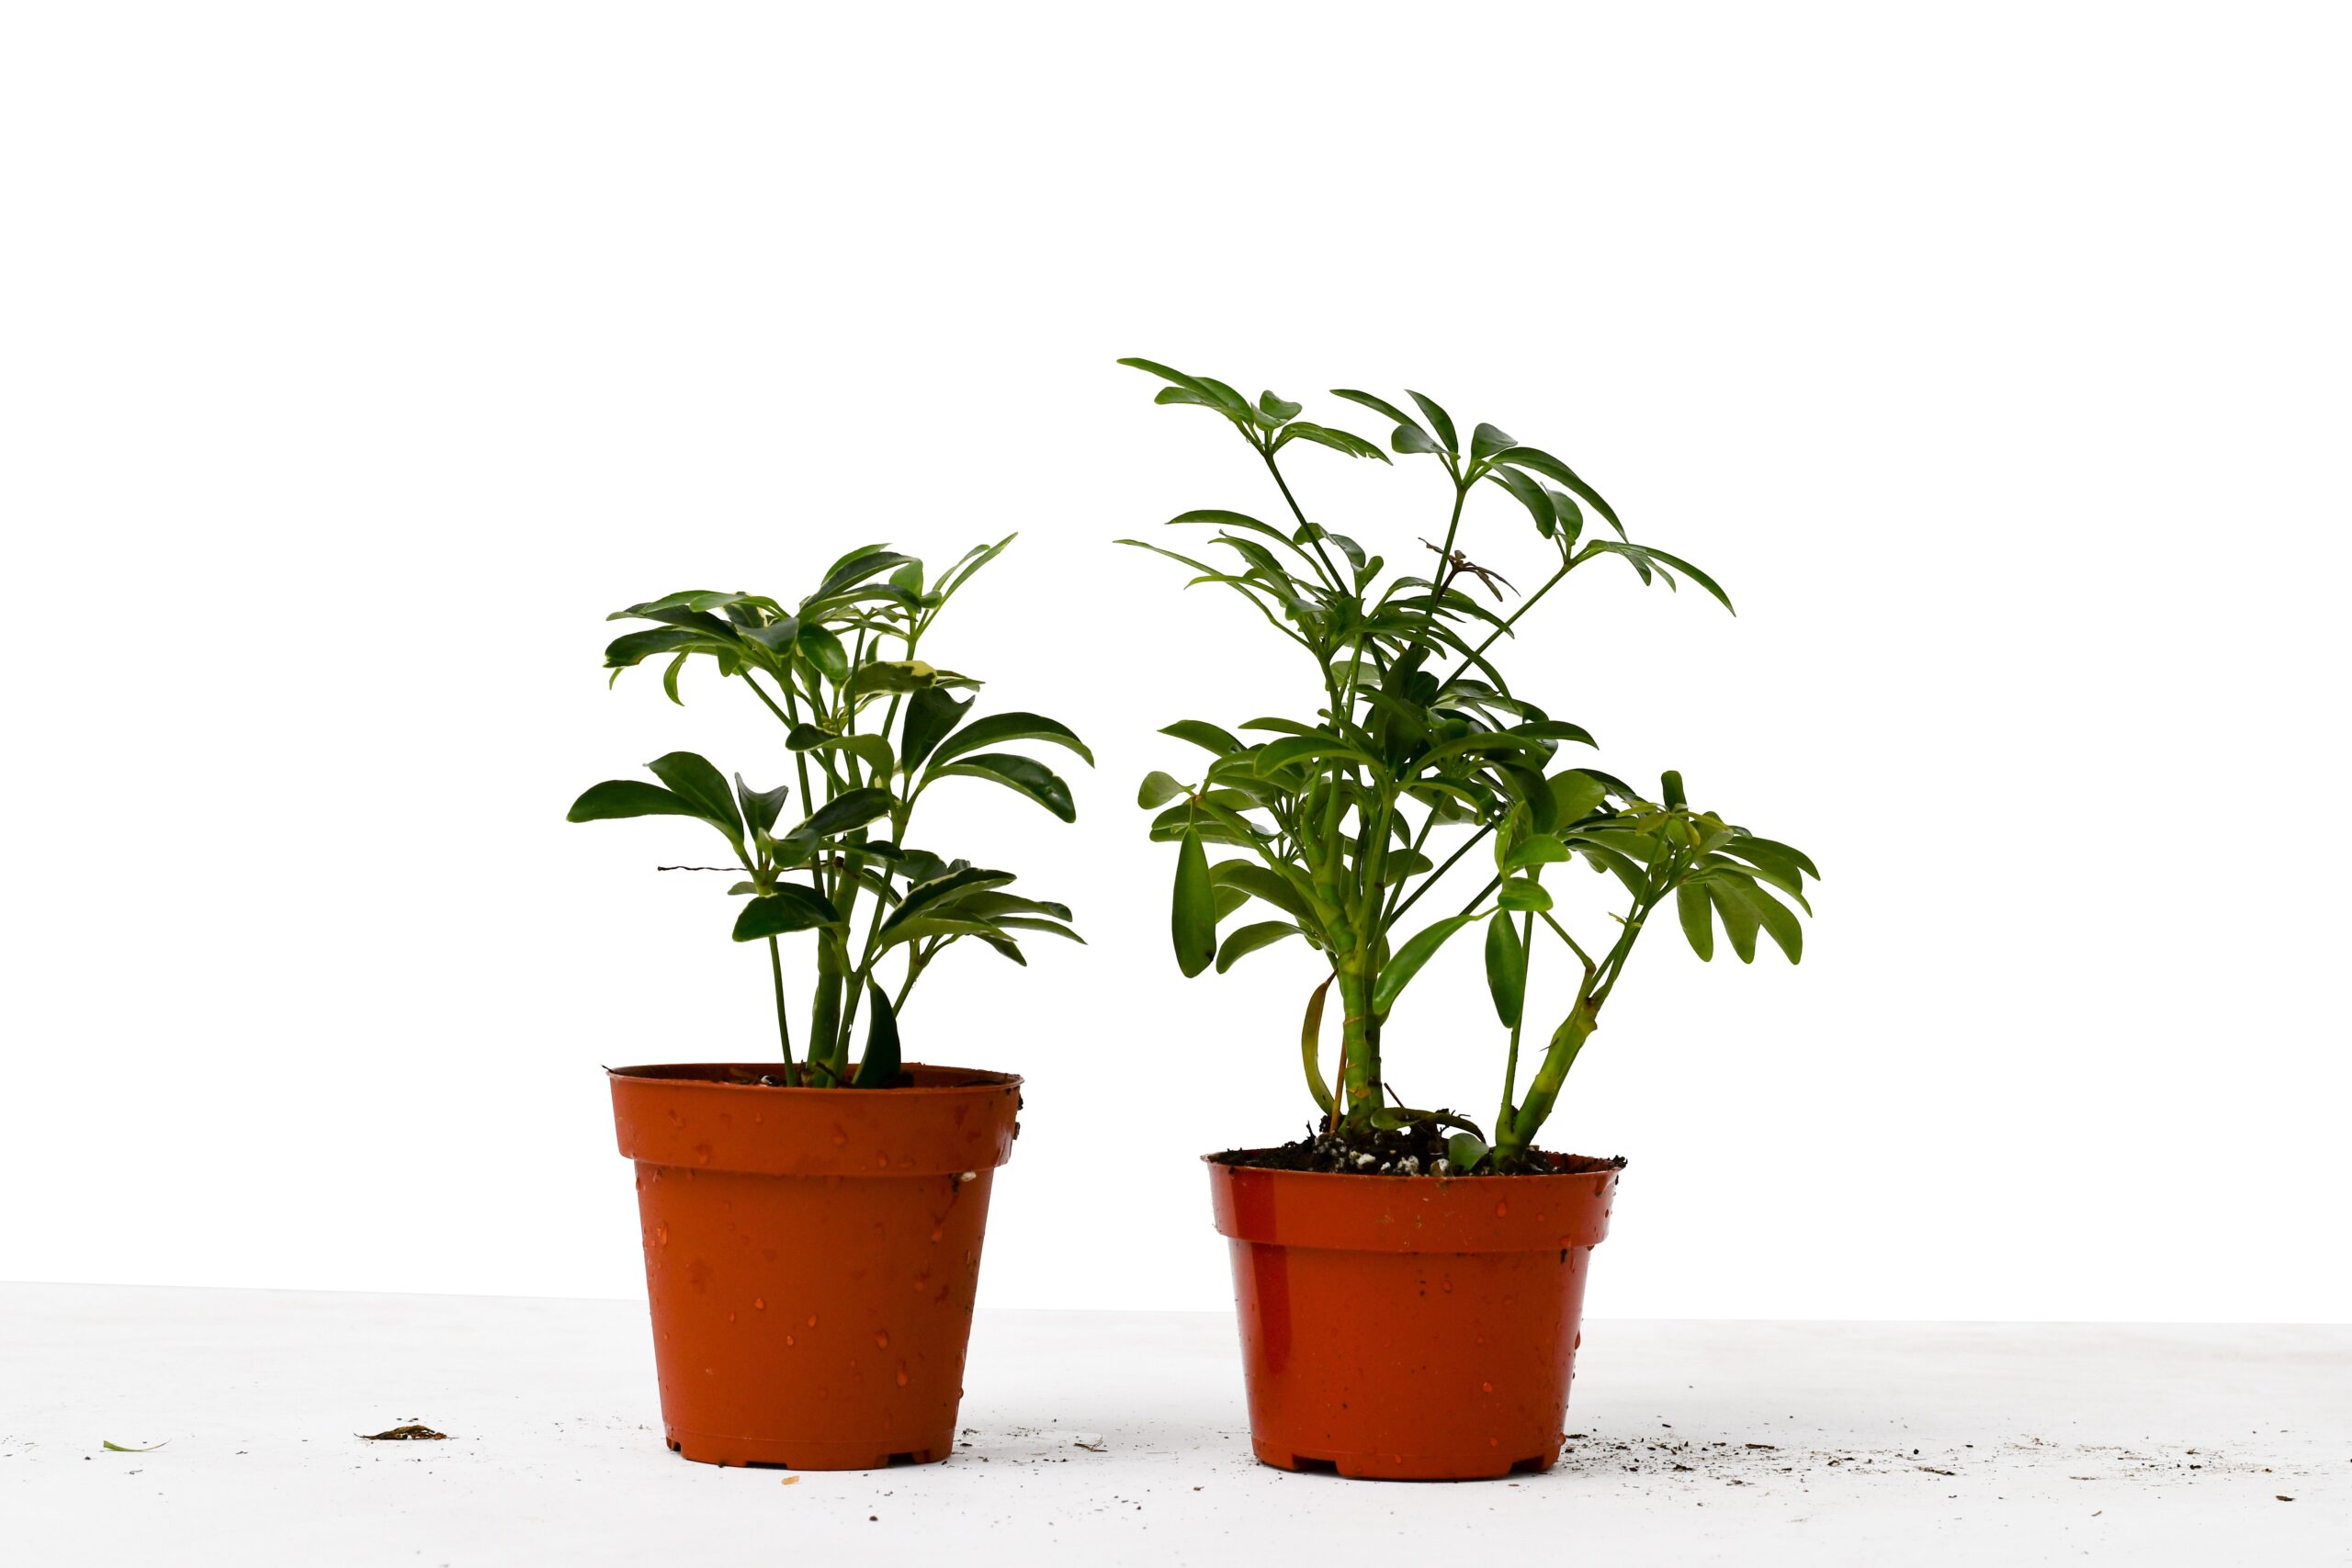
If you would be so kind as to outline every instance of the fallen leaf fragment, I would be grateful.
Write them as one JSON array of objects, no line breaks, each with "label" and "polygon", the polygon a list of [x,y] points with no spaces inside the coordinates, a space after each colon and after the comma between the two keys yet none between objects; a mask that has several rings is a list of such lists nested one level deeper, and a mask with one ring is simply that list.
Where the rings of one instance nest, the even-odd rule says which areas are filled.
[{"label": "fallen leaf fragment", "polygon": [[356,1434],[364,1440],[376,1441],[408,1440],[440,1440],[447,1438],[447,1434],[431,1428],[421,1424],[410,1424],[393,1427],[375,1434]]},{"label": "fallen leaf fragment", "polygon": [[109,1440],[102,1439],[103,1450],[116,1452],[147,1452],[153,1451],[168,1443],[169,1439],[145,1447],[138,1447],[120,1445]]}]

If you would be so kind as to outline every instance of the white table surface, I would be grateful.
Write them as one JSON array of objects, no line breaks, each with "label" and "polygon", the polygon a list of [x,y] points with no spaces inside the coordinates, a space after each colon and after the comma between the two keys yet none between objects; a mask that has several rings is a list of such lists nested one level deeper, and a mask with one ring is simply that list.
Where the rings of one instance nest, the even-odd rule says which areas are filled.
[{"label": "white table surface", "polygon": [[[2352,1563],[2352,1327],[1589,1322],[1568,1427],[1584,1434],[1552,1473],[1483,1483],[1400,1485],[1282,1473],[1250,1459],[1233,1325],[1220,1314],[982,1312],[974,1335],[958,1453],[943,1465],[859,1473],[715,1469],[677,1460],[660,1438],[648,1331],[639,1303],[0,1284],[0,1562],[32,1564],[624,1564],[716,1568],[740,1563],[1321,1563],[1362,1547],[1549,1564],[1736,1563]],[[447,1442],[368,1443],[355,1436],[415,1419],[451,1434]],[[103,1451],[107,1441],[166,1445],[146,1454]]]}]

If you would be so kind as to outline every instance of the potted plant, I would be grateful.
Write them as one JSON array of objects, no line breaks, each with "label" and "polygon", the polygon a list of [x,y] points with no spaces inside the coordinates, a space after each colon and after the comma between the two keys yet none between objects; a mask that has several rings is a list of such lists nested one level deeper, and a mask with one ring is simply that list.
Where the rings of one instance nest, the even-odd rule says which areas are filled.
[{"label": "potted plant", "polygon": [[[653,779],[613,779],[590,787],[570,809],[571,821],[662,816],[697,819],[724,840],[730,859],[734,876],[733,940],[763,947],[778,1039],[768,1061],[633,1066],[609,1070],[620,1152],[634,1160],[665,1433],[670,1449],[704,1462],[832,1469],[938,1461],[951,1450],[991,1179],[1018,1131],[1019,1077],[901,1060],[901,1022],[916,986],[947,951],[969,941],[1022,964],[1021,935],[1034,931],[1076,940],[1068,908],[1008,892],[1013,875],[916,845],[910,821],[925,793],[951,778],[982,779],[1026,796],[1066,822],[1076,817],[1069,785],[1038,760],[996,747],[1039,740],[1092,758],[1070,729],[1031,712],[972,715],[978,681],[920,660],[918,649],[945,605],[1011,539],[970,552],[933,581],[917,558],[875,546],[844,554],[796,607],[747,592],[682,592],[632,605],[612,616],[656,623],[612,641],[604,661],[615,673],[664,655],[663,689],[681,703],[680,672],[699,656],[747,689],[782,727],[791,779],[759,790],[689,751],[647,763]],[[785,943],[806,946],[801,986],[788,984]],[[803,997],[807,1031],[796,1053],[789,998]]]},{"label": "potted plant", "polygon": [[[1314,672],[1319,703],[1304,717],[1250,717],[1234,730],[1190,718],[1162,731],[1209,753],[1191,783],[1154,771],[1139,792],[1155,839],[1177,845],[1170,930],[1186,976],[1297,938],[1320,971],[1305,1000],[1300,1065],[1319,1114],[1310,1135],[1292,1145],[1207,1156],[1217,1226],[1231,1241],[1255,1453],[1268,1464],[1381,1478],[1464,1478],[1548,1468],[1558,1452],[1589,1251],[1603,1237],[1623,1162],[1545,1152],[1536,1141],[1646,925],[1668,906],[1701,959],[1713,955],[1716,925],[1744,963],[1763,933],[1797,961],[1804,879],[1818,874],[1804,854],[1691,807],[1671,771],[1653,799],[1595,767],[1557,765],[1560,748],[1592,738],[1512,688],[1497,664],[1498,644],[1573,570],[1604,556],[1624,559],[1644,583],[1690,581],[1731,608],[1715,581],[1683,559],[1628,540],[1611,505],[1562,460],[1481,423],[1465,446],[1445,409],[1412,392],[1419,416],[1362,390],[1334,391],[1389,422],[1394,453],[1428,458],[1448,513],[1441,538],[1404,546],[1429,571],[1384,572],[1385,558],[1301,509],[1283,461],[1300,442],[1388,463],[1371,440],[1299,418],[1301,406],[1267,392],[1252,402],[1224,382],[1129,358],[1165,383],[1157,401],[1204,408],[1226,420],[1260,458],[1286,512],[1276,523],[1226,509],[1185,512],[1171,523],[1214,529],[1215,563],[1132,539],[1245,597]],[[1501,1093],[1491,1121],[1399,1100],[1385,1057],[1385,1029],[1407,987],[1451,938],[1482,931],[1493,1025],[1501,1034]],[[1550,561],[1546,577],[1505,615],[1510,583],[1481,560],[1468,503],[1492,491],[1524,511]],[[1529,983],[1539,958],[1561,965],[1569,998],[1549,1034],[1530,1033]],[[1571,863],[1587,864],[1621,903],[1612,931],[1572,933],[1590,898],[1564,886]],[[1337,990],[1337,1069],[1326,1078],[1318,1043]],[[1484,1002],[1421,1015],[1451,1032],[1471,1027]],[[1452,873],[1447,903],[1420,908]]]}]

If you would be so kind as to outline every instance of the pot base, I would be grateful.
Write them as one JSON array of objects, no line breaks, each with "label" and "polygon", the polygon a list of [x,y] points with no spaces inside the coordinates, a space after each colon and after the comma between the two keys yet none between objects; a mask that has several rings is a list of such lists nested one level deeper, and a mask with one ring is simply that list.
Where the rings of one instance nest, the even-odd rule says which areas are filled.
[{"label": "pot base", "polygon": [[940,1462],[953,1449],[952,1427],[916,1449],[888,1451],[866,1441],[773,1440],[666,1428],[664,1437],[670,1450],[688,1461],[727,1467],[765,1467],[801,1471],[862,1471]]},{"label": "pot base", "polygon": [[1456,1455],[1365,1453],[1312,1456],[1292,1453],[1252,1437],[1252,1453],[1258,1461],[1272,1467],[1297,1472],[1336,1474],[1343,1478],[1385,1480],[1495,1480],[1516,1474],[1540,1473],[1552,1468],[1557,1458],[1556,1443],[1546,1451],[1487,1469],[1464,1463]]}]

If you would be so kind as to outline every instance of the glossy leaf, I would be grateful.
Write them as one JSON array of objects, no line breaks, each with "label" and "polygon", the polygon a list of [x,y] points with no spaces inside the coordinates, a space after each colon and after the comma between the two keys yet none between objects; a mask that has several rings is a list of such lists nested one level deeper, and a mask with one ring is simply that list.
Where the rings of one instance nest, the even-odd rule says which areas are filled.
[{"label": "glossy leaf", "polygon": [[1180,970],[1188,978],[1198,975],[1215,960],[1216,944],[1214,897],[1204,849],[1197,832],[1187,831],[1181,840],[1171,900],[1171,935]]},{"label": "glossy leaf", "polygon": [[933,750],[932,768],[980,749],[1012,740],[1042,739],[1074,751],[1091,765],[1094,760],[1091,751],[1076,734],[1057,721],[1031,713],[1012,712],[987,716],[969,724],[946,738]]},{"label": "glossy leaf", "polygon": [[1216,955],[1216,970],[1220,974],[1227,972],[1239,958],[1291,936],[1300,934],[1296,926],[1289,921],[1265,921],[1238,928],[1225,938]]},{"label": "glossy leaf", "polygon": [[818,891],[797,883],[779,883],[769,894],[750,900],[740,909],[732,932],[733,940],[740,942],[842,923],[837,907]]},{"label": "glossy leaf", "polygon": [[802,826],[808,831],[820,837],[831,836],[855,829],[888,813],[892,807],[894,797],[886,790],[874,786],[849,791],[826,803],[808,818]]},{"label": "glossy leaf", "polygon": [[745,783],[740,773],[733,777],[737,802],[749,827],[755,833],[771,833],[789,794],[789,785],[781,785],[765,792],[753,791]]},{"label": "glossy leaf", "polygon": [[1498,888],[1498,898],[1502,909],[1523,912],[1543,912],[1553,908],[1553,900],[1549,892],[1539,883],[1528,877],[1513,876],[1505,879]]},{"label": "glossy leaf", "polygon": [[1147,774],[1138,790],[1137,806],[1146,808],[1156,808],[1186,795],[1186,786],[1167,773],[1155,770]]},{"label": "glossy leaf", "polygon": [[1508,912],[1498,910],[1488,920],[1485,949],[1485,962],[1489,991],[1500,1022],[1506,1029],[1519,1028],[1523,1011],[1528,957],[1521,934]]},{"label": "glossy leaf", "polygon": [[962,775],[989,780],[1032,799],[1065,822],[1075,820],[1075,807],[1068,784],[1035,760],[1012,753],[983,753],[962,758],[942,768],[935,754],[926,774],[928,781]]},{"label": "glossy leaf", "polygon": [[858,1088],[881,1088],[889,1086],[901,1071],[900,1044],[895,1012],[889,998],[878,984],[868,981],[869,1034],[853,1083]]},{"label": "glossy leaf", "polygon": [[1379,972],[1372,1000],[1372,1011],[1377,1016],[1384,1016],[1391,1010],[1397,996],[1447,940],[1471,919],[1478,918],[1476,913],[1466,913],[1444,919],[1419,931],[1396,951]]},{"label": "glossy leaf", "polygon": [[1711,961],[1713,952],[1713,920],[1712,901],[1704,886],[1686,882],[1677,888],[1676,897],[1678,917],[1689,945],[1702,961]]},{"label": "glossy leaf", "polygon": [[1326,998],[1337,977],[1335,974],[1327,976],[1311,994],[1305,1014],[1301,1037],[1301,1050],[1304,1068],[1312,1096],[1320,1109],[1328,1113],[1333,1108],[1334,1099],[1319,1064],[1319,1041]]},{"label": "glossy leaf", "polygon": [[903,765],[911,773],[926,761],[939,743],[954,730],[978,698],[969,697],[959,700],[946,691],[934,687],[918,691],[910,697],[901,727],[900,750]]},{"label": "glossy leaf", "polygon": [[1487,1144],[1475,1133],[1460,1132],[1448,1136],[1446,1159],[1451,1173],[1459,1175],[1470,1173],[1486,1158],[1489,1151]]},{"label": "glossy leaf", "polygon": [[681,816],[708,820],[707,815],[691,804],[657,784],[633,780],[608,780],[593,786],[579,796],[567,814],[567,821],[581,822],[663,815]]},{"label": "glossy leaf", "polygon": [[727,779],[707,760],[694,752],[673,751],[645,765],[670,790],[695,807],[697,814],[736,836],[742,832],[742,822]]},{"label": "glossy leaf", "polygon": [[1452,420],[1444,409],[1422,394],[1408,389],[1408,394],[1428,420],[1430,428],[1448,453],[1458,452],[1460,444]]}]

